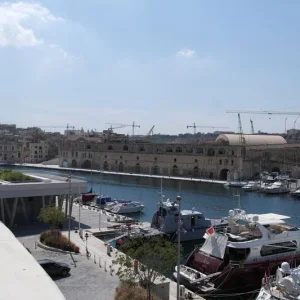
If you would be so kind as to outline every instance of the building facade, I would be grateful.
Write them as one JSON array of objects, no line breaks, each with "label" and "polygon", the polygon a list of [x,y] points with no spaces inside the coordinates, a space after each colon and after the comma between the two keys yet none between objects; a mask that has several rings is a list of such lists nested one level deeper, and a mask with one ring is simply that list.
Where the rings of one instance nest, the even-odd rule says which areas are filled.
[{"label": "building facade", "polygon": [[227,180],[228,170],[233,177],[233,174],[242,174],[243,160],[241,154],[241,147],[237,146],[210,144],[161,144],[125,142],[113,143],[105,143],[93,141],[83,138],[79,138],[76,140],[63,140],[60,151],[60,165],[65,167],[76,168],[95,169],[120,172],[140,173],[170,176],[177,176],[220,179]]},{"label": "building facade", "polygon": [[48,145],[47,141],[40,141],[36,143],[29,143],[29,150],[28,155],[26,158],[25,162],[33,163],[37,163],[45,161],[48,159]]},{"label": "building facade", "polygon": [[22,163],[24,159],[24,147],[23,143],[15,142],[14,141],[0,140],[0,161],[3,162],[11,162]]}]

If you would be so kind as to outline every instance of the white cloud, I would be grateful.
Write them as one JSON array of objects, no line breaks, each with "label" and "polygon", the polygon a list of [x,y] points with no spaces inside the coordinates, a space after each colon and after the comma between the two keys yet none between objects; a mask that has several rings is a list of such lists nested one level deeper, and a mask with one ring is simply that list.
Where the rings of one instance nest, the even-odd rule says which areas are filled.
[{"label": "white cloud", "polygon": [[176,55],[181,56],[187,58],[191,58],[195,56],[196,55],[196,51],[195,50],[187,49],[182,49],[176,53],[178,54]]},{"label": "white cloud", "polygon": [[12,3],[6,2],[0,5],[0,47],[12,46],[17,48],[26,47],[34,47],[45,43],[42,38],[37,37],[34,31],[34,27],[32,23],[36,22],[39,23],[45,23],[58,21],[62,21],[63,19],[56,17],[46,8],[39,4],[30,3],[22,2]]}]

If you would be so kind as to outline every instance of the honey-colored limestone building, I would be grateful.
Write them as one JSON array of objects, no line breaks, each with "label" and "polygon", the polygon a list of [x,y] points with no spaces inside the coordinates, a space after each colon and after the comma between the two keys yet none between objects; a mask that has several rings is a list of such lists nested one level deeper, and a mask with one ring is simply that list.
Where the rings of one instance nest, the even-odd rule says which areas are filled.
[{"label": "honey-colored limestone building", "polygon": [[248,135],[222,134],[214,142],[199,144],[160,144],[136,142],[136,143],[125,140],[116,142],[104,142],[99,139],[78,137],[66,138],[62,143],[60,151],[60,165],[65,167],[76,168],[94,169],[112,171],[174,176],[178,176],[202,178],[211,178],[225,180],[229,178],[250,178],[261,171],[270,171],[275,170],[296,172],[295,155],[299,150],[299,162],[300,160],[300,150],[299,145],[288,145],[282,136],[266,135]]}]

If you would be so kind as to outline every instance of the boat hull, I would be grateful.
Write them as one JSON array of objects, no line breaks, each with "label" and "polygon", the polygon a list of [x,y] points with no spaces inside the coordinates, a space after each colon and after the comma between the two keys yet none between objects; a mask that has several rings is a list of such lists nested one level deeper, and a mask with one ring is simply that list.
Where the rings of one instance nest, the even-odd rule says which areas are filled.
[{"label": "boat hull", "polygon": [[195,269],[206,275],[209,275],[216,272],[221,271],[221,274],[213,279],[213,283],[215,284],[215,288],[220,292],[221,289],[224,293],[233,292],[243,292],[246,290],[250,291],[259,289],[261,286],[261,281],[265,274],[266,270],[270,275],[274,275],[282,262],[288,262],[292,265],[298,265],[300,262],[300,252],[292,255],[287,255],[263,261],[240,264],[236,263],[229,263],[224,267],[224,261],[210,256],[207,256],[198,252],[191,255],[187,261],[186,265]]}]

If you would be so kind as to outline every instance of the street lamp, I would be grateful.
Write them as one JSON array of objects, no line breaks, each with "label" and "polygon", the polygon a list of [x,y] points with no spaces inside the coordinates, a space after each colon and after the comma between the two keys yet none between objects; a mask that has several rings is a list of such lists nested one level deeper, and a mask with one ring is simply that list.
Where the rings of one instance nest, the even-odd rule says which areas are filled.
[{"label": "street lamp", "polygon": [[72,203],[71,198],[71,175],[68,176],[69,188],[69,221],[68,236],[68,240],[70,244],[70,238],[71,222],[71,207]]},{"label": "street lamp", "polygon": [[181,216],[181,196],[178,195],[176,198],[177,201],[179,206],[179,215],[178,219],[177,236],[178,240],[177,249],[178,253],[176,254],[178,255],[177,258],[177,300],[181,299],[180,298],[180,238]]}]

